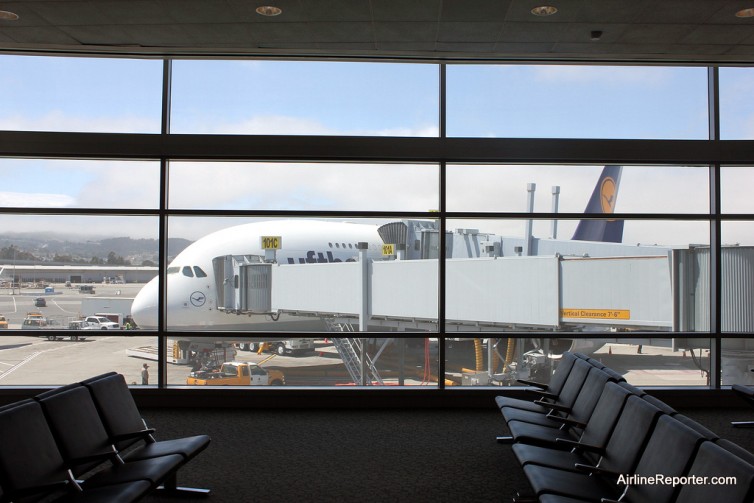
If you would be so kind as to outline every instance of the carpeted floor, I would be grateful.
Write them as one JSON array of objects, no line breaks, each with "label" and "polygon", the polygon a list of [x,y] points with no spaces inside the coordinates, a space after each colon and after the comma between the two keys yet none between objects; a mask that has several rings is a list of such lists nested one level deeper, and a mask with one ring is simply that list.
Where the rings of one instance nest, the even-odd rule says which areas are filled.
[{"label": "carpeted floor", "polygon": [[[170,438],[200,433],[210,434],[212,442],[208,449],[183,468],[179,476],[179,484],[212,489],[210,497],[183,498],[179,501],[285,503],[290,502],[510,502],[517,488],[527,488],[526,480],[508,445],[496,444],[494,436],[507,433],[499,410],[492,408],[488,410],[438,409],[404,410],[321,410],[149,409],[142,411],[150,426],[158,428],[157,438]],[[754,429],[733,429],[728,421],[754,419],[752,409],[690,409],[681,411],[726,438],[754,452]],[[178,501],[174,498],[150,496],[148,502]]]}]

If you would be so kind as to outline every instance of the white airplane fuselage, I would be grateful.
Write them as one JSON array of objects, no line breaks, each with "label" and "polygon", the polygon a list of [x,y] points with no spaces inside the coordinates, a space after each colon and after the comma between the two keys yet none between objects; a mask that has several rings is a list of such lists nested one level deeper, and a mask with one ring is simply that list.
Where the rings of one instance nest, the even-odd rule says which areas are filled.
[{"label": "white airplane fuselage", "polygon": [[[358,256],[357,243],[368,242],[368,258],[380,256],[382,242],[374,225],[299,219],[297,220],[266,221],[243,224],[218,231],[201,238],[182,251],[168,266],[166,309],[168,330],[263,330],[266,324],[268,330],[301,330],[302,320],[279,320],[273,325],[269,317],[232,315],[216,308],[217,294],[213,259],[229,255],[266,255],[261,245],[261,236],[281,236],[281,248],[275,253],[278,264],[291,264],[356,261]],[[132,316],[139,327],[154,331],[158,325],[158,278],[154,278],[142,288],[135,298],[132,307]]]}]

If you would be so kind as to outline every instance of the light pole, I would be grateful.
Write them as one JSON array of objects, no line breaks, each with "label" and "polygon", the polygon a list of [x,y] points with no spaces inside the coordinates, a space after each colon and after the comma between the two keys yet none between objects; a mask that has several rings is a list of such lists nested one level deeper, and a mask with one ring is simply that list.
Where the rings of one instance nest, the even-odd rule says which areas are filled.
[{"label": "light pole", "polygon": [[[12,289],[11,295],[15,295],[16,275],[16,258],[17,250],[15,246],[13,248],[13,274],[11,283]],[[19,294],[20,292],[20,283],[19,285]]]}]

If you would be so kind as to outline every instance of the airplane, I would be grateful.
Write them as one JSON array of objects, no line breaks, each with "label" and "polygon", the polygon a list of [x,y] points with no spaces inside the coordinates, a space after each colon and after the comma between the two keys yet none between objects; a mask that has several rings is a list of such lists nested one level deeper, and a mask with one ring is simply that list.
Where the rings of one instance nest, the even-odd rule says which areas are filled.
[{"label": "airplane", "polygon": [[[244,316],[232,316],[218,309],[216,304],[218,296],[213,258],[229,255],[265,257],[265,251],[262,247],[261,240],[263,236],[281,237],[282,248],[276,252],[276,262],[283,264],[354,262],[359,254],[355,244],[362,242],[368,243],[368,259],[381,256],[381,240],[378,233],[378,225],[303,219],[253,222],[219,230],[201,238],[179,253],[167,267],[167,323],[169,327],[190,330],[237,330],[247,328],[250,322],[260,322]],[[158,312],[157,308],[158,290],[158,278],[154,278],[143,287],[134,299],[131,313],[136,324],[143,329],[157,330]],[[278,320],[274,330],[302,330],[300,323]]]},{"label": "airplane", "polygon": [[[269,315],[252,317],[231,315],[217,308],[218,284],[213,259],[225,256],[266,256],[260,240],[265,236],[276,236],[281,238],[282,245],[276,253],[276,262],[282,264],[325,263],[355,261],[357,256],[356,242],[368,242],[367,259],[381,258],[382,240],[378,232],[380,225],[303,219],[252,222],[220,230],[199,239],[177,255],[167,268],[167,299],[165,305],[168,329],[214,331],[233,330],[322,331],[325,327],[322,321],[289,316],[276,319]],[[585,210],[589,214],[612,214],[616,201],[622,166],[609,165],[604,167]],[[134,299],[131,314],[137,325],[145,330],[156,330],[158,326],[158,278],[154,278],[144,286]],[[619,220],[590,219],[580,221],[571,240],[617,242],[622,240],[623,222]],[[238,336],[232,336],[233,341],[242,342]],[[264,339],[272,342],[267,333]]]}]

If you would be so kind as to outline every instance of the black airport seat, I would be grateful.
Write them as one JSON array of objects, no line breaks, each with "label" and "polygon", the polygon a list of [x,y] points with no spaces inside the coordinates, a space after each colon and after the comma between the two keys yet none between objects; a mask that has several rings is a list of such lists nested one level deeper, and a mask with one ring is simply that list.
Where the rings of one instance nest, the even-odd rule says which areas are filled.
[{"label": "black airport seat", "polygon": [[528,463],[524,467],[525,474],[536,495],[550,493],[576,498],[591,499],[603,497],[615,499],[621,495],[622,487],[617,485],[614,477],[598,475],[601,474],[625,474],[634,473],[636,465],[652,432],[655,422],[662,411],[636,396],[629,396],[612,434],[604,450],[599,452],[600,458],[593,472],[597,472],[598,476],[591,477],[591,473],[579,473],[566,469],[562,469]]},{"label": "black airport seat", "polygon": [[612,379],[608,374],[597,368],[592,367],[588,370],[586,378],[571,407],[558,407],[546,414],[517,409],[513,407],[502,408],[501,411],[509,427],[512,421],[531,423],[555,428],[568,427],[583,428],[588,421],[606,385]]},{"label": "black airport seat", "polygon": [[637,477],[634,482],[627,480],[627,487],[620,501],[635,502],[645,501],[661,503],[675,501],[679,487],[664,483],[647,483],[648,479],[659,474],[665,477],[680,477],[686,474],[691,465],[698,446],[705,440],[700,434],[668,415],[664,415],[659,418],[647,445],[642,454],[635,471],[630,474]]},{"label": "black airport seat", "polygon": [[[141,460],[176,454],[182,456],[186,462],[192,459],[209,445],[211,438],[207,435],[198,435],[182,438],[156,441],[153,434],[155,430],[147,427],[135,403],[123,375],[112,373],[87,379],[81,383],[91,392],[94,403],[111,441],[122,454],[123,459],[127,461]],[[178,486],[175,477],[171,477],[164,484],[164,490],[207,494],[210,490]]]},{"label": "black airport seat", "polygon": [[[539,396],[539,402],[550,402],[556,399],[562,390],[577,358],[574,354],[565,351],[559,361],[549,383],[542,383],[526,380],[518,380],[519,384],[524,384],[531,387],[526,390]],[[514,398],[503,396],[498,396],[495,400],[499,408],[508,407],[514,407],[527,410],[540,411],[544,410],[541,405],[532,400],[527,400]]]},{"label": "black airport seat", "polygon": [[572,367],[560,391],[557,395],[548,395],[533,402],[505,400],[508,398],[501,396],[496,397],[496,402],[505,418],[508,409],[530,411],[541,414],[545,414],[553,410],[569,410],[573,405],[578,396],[590,370],[595,368],[584,360],[576,359],[573,363]]},{"label": "black airport seat", "polygon": [[[737,395],[754,408],[754,388],[737,384],[734,384],[731,388],[734,392]],[[754,421],[737,421],[731,423],[733,427],[754,427]]]},{"label": "black airport seat", "polygon": [[148,493],[151,487],[149,481],[141,480],[125,483],[107,483],[103,475],[100,487],[83,488],[75,479],[68,467],[49,427],[40,404],[32,399],[28,399],[0,411],[0,483],[3,489],[3,501],[16,501],[31,498],[43,499],[47,501],[79,501],[89,503],[102,503],[138,501]]},{"label": "black airport seat", "polygon": [[540,465],[564,468],[573,467],[576,462],[592,464],[596,464],[604,451],[630,394],[628,391],[614,383],[607,383],[603,392],[588,423],[579,437],[570,436],[574,431],[554,431],[550,428],[539,427],[522,423],[511,424],[514,435],[518,442],[512,447],[514,454],[522,466],[531,463]]},{"label": "black airport seat", "polygon": [[720,438],[713,441],[717,444],[717,445],[732,453],[746,462],[754,466],[754,454],[735,443],[729,440]]},{"label": "black airport seat", "polygon": [[642,397],[646,395],[647,393],[643,390],[624,381],[625,382],[619,382],[620,385],[629,391],[634,395]]},{"label": "black airport seat", "polygon": [[75,477],[79,478],[91,470],[103,464],[108,465],[100,469],[83,483],[87,487],[94,487],[106,484],[148,480],[154,488],[173,475],[186,460],[176,453],[148,459],[124,462],[115,449],[97,411],[89,391],[86,387],[79,385],[78,387],[66,388],[41,395],[35,398],[41,405],[48,423],[61,453]]},{"label": "black airport seat", "polygon": [[[704,442],[700,446],[691,466],[686,475],[695,479],[690,479],[680,489],[675,503],[707,503],[711,502],[730,503],[751,503],[754,499],[754,467],[737,456],[713,442]],[[734,477],[726,484],[712,483],[712,477]]]},{"label": "black airport seat", "polygon": [[650,403],[655,406],[663,412],[670,415],[674,415],[678,412],[661,400],[653,396],[648,394],[643,394],[642,398]]},{"label": "black airport seat", "polygon": [[675,419],[689,427],[695,431],[699,433],[706,439],[712,441],[716,441],[720,438],[717,434],[698,422],[680,413],[672,414]]}]

